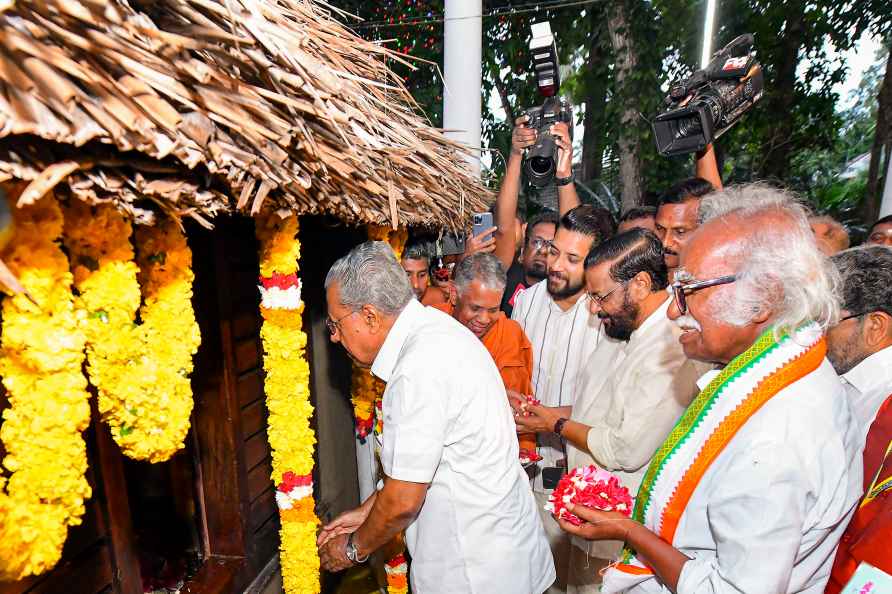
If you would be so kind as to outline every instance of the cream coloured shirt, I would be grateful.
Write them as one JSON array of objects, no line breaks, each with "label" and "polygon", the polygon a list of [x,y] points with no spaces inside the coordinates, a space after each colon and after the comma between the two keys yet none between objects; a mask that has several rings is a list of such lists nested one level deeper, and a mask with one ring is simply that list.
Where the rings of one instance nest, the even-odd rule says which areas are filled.
[{"label": "cream coloured shirt", "polygon": [[393,479],[429,484],[425,501],[415,521],[406,529],[406,543],[413,560],[410,577],[414,593],[469,594],[541,594],[556,579],[553,560],[526,475],[518,461],[519,452],[513,417],[497,367],[480,340],[456,320],[435,308],[426,308],[413,299],[398,316],[373,364],[372,372],[388,384],[383,397],[383,445],[380,458],[385,475]]},{"label": "cream coloured shirt", "polygon": [[[583,295],[572,307],[565,311],[558,306],[547,291],[547,281],[542,281],[522,291],[516,296],[512,316],[523,328],[533,347],[533,365],[532,382],[535,395],[546,407],[572,406],[577,392],[580,371],[602,338],[601,321],[589,312],[587,300]],[[563,440],[551,433],[538,434],[538,452],[542,457],[533,476],[533,489],[538,492],[546,492],[542,485],[541,468],[554,465],[566,456]]]},{"label": "cream coloured shirt", "polygon": [[[666,315],[671,299],[666,299],[632,334],[629,341],[602,340],[583,369],[571,419],[591,427],[588,434],[588,448],[585,452],[568,443],[569,468],[592,464],[613,472],[634,496],[653,456],[698,391],[696,380],[710,366],[687,359],[678,340],[681,330]],[[574,538],[574,543],[594,557],[611,558],[619,552],[620,542],[591,543]]]}]

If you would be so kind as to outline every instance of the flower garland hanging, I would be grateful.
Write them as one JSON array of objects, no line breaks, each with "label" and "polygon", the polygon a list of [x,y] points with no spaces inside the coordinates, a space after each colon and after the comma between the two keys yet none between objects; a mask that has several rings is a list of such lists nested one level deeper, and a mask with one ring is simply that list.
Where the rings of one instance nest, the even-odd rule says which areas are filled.
[{"label": "flower garland hanging", "polygon": [[385,563],[385,571],[387,579],[388,594],[408,594],[408,581],[407,576],[408,568],[408,564],[404,554],[400,553],[389,561]]},{"label": "flower garland hanging", "polygon": [[[353,406],[356,437],[363,445],[376,424],[375,402],[381,398],[385,387],[383,382],[373,376],[369,370],[359,367],[354,364],[351,379],[351,398]],[[377,225],[367,225],[367,235],[370,241],[384,241],[390,243],[398,261],[400,259],[409,233],[404,227],[394,231],[389,226]]]},{"label": "flower garland hanging", "polygon": [[0,434],[7,454],[2,463],[11,474],[8,480],[0,475],[0,581],[18,580],[26,576],[39,574],[53,567],[60,559],[68,527],[80,524],[85,500],[91,496],[91,490],[85,478],[87,464],[85,443],[82,434],[91,420],[86,379],[82,372],[85,336],[78,326],[71,291],[72,279],[68,261],[58,241],[63,229],[63,217],[55,198],[49,196],[31,205],[17,209],[11,201],[16,236],[2,258],[35,300],[36,306],[23,294],[4,298],[2,306],[3,326],[0,348],[0,372],[10,405],[4,412]]},{"label": "flower garland hanging", "polygon": [[284,591],[289,594],[316,594],[320,591],[319,576],[319,561],[316,545],[316,529],[319,523],[314,511],[312,474],[315,437],[310,421],[313,414],[309,388],[309,366],[305,356],[306,336],[302,329],[301,283],[297,275],[300,246],[297,236],[298,222],[294,216],[284,219],[272,213],[255,219],[256,234],[260,242],[261,313],[264,319],[261,331],[264,351],[265,387],[267,407],[269,411],[268,437],[272,452],[273,480],[281,479],[277,486],[276,499],[281,519],[280,546]]},{"label": "flower garland hanging", "polygon": [[[365,439],[371,432],[380,437],[383,432],[383,421],[382,406],[385,383],[372,375],[368,369],[360,368],[354,365],[351,385],[356,425],[356,434],[361,443],[365,443]],[[402,552],[384,564],[389,594],[406,594],[408,590],[408,563]],[[404,227],[394,231],[390,227],[370,224],[366,230],[370,241],[387,241],[394,251],[396,257],[399,261],[409,234]]]},{"label": "flower garland hanging", "polygon": [[[71,256],[75,287],[79,295],[76,302],[87,339],[88,376],[99,394],[98,407],[103,419],[111,428],[113,437],[125,454],[132,458],[157,462],[167,460],[182,447],[189,428],[193,402],[189,377],[193,367],[192,358],[201,342],[191,303],[192,291],[191,251],[177,222],[167,218],[155,225],[140,227],[137,232],[138,257],[136,263],[130,240],[131,224],[111,205],[92,206],[74,200],[65,212],[65,243]],[[142,296],[141,324],[134,323]]]}]

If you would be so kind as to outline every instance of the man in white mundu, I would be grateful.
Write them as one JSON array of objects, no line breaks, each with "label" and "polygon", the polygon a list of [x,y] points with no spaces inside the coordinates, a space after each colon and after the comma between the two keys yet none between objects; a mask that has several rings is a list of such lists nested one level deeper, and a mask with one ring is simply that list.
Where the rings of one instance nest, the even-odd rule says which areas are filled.
[{"label": "man in white mundu", "polygon": [[824,331],[837,315],[834,271],[817,250],[804,209],[789,197],[765,186],[752,185],[729,189],[703,199],[700,217],[705,220],[683,252],[669,315],[685,330],[680,339],[687,356],[725,366],[701,378],[701,390],[655,455],[638,492],[631,521],[618,514],[576,507],[573,511],[586,521],[578,528],[562,522],[564,530],[591,540],[625,539],[627,547],[616,566],[605,573],[603,592],[703,594],[716,593],[822,593],[829,576],[834,551],[861,492],[860,442],[841,385],[826,357]]},{"label": "man in white mundu", "polygon": [[383,396],[383,485],[356,509],[346,512],[324,527],[317,541],[322,567],[335,572],[361,562],[403,530],[412,562],[409,581],[417,594],[541,594],[555,579],[554,565],[526,475],[518,461],[518,443],[504,385],[490,353],[473,333],[449,315],[419,304],[388,243],[367,241],[333,264],[325,283],[331,340],[341,344],[359,366],[371,366],[372,372],[388,384]]}]

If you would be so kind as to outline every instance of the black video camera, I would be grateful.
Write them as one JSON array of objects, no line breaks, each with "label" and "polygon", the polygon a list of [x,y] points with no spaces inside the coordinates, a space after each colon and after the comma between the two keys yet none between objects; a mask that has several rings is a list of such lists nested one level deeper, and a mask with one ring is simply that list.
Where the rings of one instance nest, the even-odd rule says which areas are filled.
[{"label": "black video camera", "polygon": [[556,45],[548,22],[532,24],[533,37],[530,44],[539,93],[546,98],[542,105],[528,109],[525,113],[529,119],[526,126],[537,130],[536,144],[527,149],[522,168],[529,182],[536,187],[544,187],[553,182],[555,175],[558,149],[554,139],[549,130],[552,125],[559,122],[567,123],[572,137],[572,106],[565,100],[559,97],[560,77]]},{"label": "black video camera", "polygon": [[736,38],[721,50],[716,52],[708,65],[685,79],[672,84],[665,101],[669,109],[656,117],[653,126],[658,152],[665,156],[673,156],[702,150],[736,123],[743,113],[761,99],[764,87],[762,70],[752,52],[753,34],[745,34]]}]

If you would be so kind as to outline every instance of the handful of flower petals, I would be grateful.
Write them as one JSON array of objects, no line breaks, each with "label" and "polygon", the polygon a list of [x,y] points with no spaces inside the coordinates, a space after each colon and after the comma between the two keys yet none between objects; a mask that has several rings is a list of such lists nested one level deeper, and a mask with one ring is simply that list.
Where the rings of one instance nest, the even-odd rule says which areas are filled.
[{"label": "handful of flower petals", "polygon": [[562,519],[577,527],[583,522],[565,508],[570,503],[604,511],[617,511],[629,517],[632,510],[632,498],[627,488],[621,484],[618,478],[610,472],[598,468],[593,465],[575,468],[561,478],[545,506],[546,510],[551,512],[556,519]]}]

